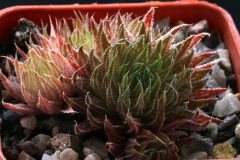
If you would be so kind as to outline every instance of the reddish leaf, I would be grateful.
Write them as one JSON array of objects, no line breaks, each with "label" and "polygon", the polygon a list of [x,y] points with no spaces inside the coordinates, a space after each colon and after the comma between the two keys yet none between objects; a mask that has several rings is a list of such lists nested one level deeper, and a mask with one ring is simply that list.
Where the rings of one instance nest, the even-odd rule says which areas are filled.
[{"label": "reddish leaf", "polygon": [[226,88],[215,88],[211,89],[202,89],[197,91],[190,94],[189,99],[195,99],[195,100],[197,99],[210,98],[214,96],[218,95],[226,91],[228,89]]}]

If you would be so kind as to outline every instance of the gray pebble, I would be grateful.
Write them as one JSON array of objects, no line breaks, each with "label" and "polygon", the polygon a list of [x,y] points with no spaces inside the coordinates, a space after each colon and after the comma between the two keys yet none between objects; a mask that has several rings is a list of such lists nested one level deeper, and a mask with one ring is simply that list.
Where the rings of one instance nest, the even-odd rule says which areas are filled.
[{"label": "gray pebble", "polygon": [[240,103],[238,99],[237,100],[236,96],[231,93],[227,93],[223,98],[223,99],[217,101],[215,105],[213,114],[217,117],[225,117],[231,114],[238,113],[240,110]]},{"label": "gray pebble", "polygon": [[236,126],[235,131],[235,135],[239,140],[240,138],[240,123]]},{"label": "gray pebble", "polygon": [[229,56],[228,50],[226,49],[220,49],[222,50],[218,50],[218,53],[221,59],[221,62],[224,67],[229,71],[232,72],[232,68]]},{"label": "gray pebble", "polygon": [[224,122],[219,124],[219,126],[218,126],[220,131],[221,131],[235,124],[239,123],[239,119],[235,114],[233,115],[228,115],[225,119],[224,117]]},{"label": "gray pebble", "polygon": [[205,136],[209,137],[213,142],[215,142],[217,138],[218,130],[218,125],[215,123],[210,123],[207,127],[205,132]]},{"label": "gray pebble", "polygon": [[183,156],[186,156],[192,154],[192,153],[202,151],[208,153],[206,154],[210,154],[213,146],[213,143],[211,139],[209,138],[203,138],[201,139],[197,139],[186,144],[180,148],[180,151]]},{"label": "gray pebble", "polygon": [[217,83],[220,87],[225,88],[226,88],[226,82],[227,78],[226,78],[224,70],[220,68],[218,64],[215,64],[212,68],[212,76],[213,78]]}]

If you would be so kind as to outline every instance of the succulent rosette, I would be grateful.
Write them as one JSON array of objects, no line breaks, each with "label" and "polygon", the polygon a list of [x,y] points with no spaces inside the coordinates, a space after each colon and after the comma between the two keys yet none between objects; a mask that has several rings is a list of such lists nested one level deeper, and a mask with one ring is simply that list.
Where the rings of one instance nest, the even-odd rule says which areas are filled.
[{"label": "succulent rosette", "polygon": [[180,42],[175,42],[174,38],[178,31],[190,25],[185,24],[175,27],[165,34],[153,28],[153,22],[154,8],[151,8],[142,20],[141,18],[132,19],[130,14],[122,15],[119,13],[112,17],[107,17],[98,24],[91,18],[92,25],[91,32],[94,43],[94,47],[89,53],[80,47],[79,52],[82,69],[88,77],[79,76],[76,71],[72,78],[64,80],[74,87],[79,89],[80,98],[71,98],[65,95],[64,96],[65,101],[79,111],[87,115],[87,119],[82,123],[75,126],[75,130],[77,134],[82,134],[94,130],[104,130],[108,137],[107,145],[110,151],[116,158],[137,159],[178,159],[177,152],[180,146],[194,139],[191,138],[183,138],[186,134],[182,129],[190,130],[194,131],[204,129],[211,122],[221,122],[221,120],[202,114],[200,108],[214,101],[217,95],[227,90],[224,88],[206,89],[204,87],[207,81],[206,76],[211,69],[213,62],[202,65],[197,65],[207,58],[218,52],[212,52],[204,53],[195,57],[193,47],[204,37],[209,35],[206,33],[192,35]]},{"label": "succulent rosette", "polygon": [[[87,25],[84,23],[79,25],[78,21],[79,17],[74,21],[74,31],[70,33],[69,27],[66,22],[61,26],[56,23],[56,30],[55,30],[51,21],[51,31],[49,36],[43,27],[43,34],[38,33],[38,40],[37,45],[32,44],[28,46],[28,52],[26,55],[20,48],[16,47],[18,52],[22,57],[26,61],[22,62],[16,59],[7,58],[11,61],[15,68],[15,74],[10,75],[8,78],[0,72],[0,74],[3,84],[9,93],[16,99],[23,103],[13,104],[2,101],[2,103],[5,108],[13,110],[23,114],[32,115],[42,114],[52,115],[60,113],[76,113],[73,109],[64,102],[63,98],[63,94],[69,96],[73,96],[76,91],[75,89],[63,81],[62,77],[69,78],[81,67],[78,63],[78,47],[80,46],[87,50],[91,50],[87,47],[91,47],[91,41],[85,42],[83,37],[80,42],[76,35],[81,32],[84,36],[86,33],[86,27],[80,25]],[[78,75],[85,76],[84,72],[78,71]]]}]

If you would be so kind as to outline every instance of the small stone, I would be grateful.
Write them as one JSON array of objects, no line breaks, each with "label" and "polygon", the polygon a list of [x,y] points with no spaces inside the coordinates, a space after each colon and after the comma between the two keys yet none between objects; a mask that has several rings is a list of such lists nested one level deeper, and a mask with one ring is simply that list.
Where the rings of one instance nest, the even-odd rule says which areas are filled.
[{"label": "small stone", "polygon": [[218,125],[215,123],[210,123],[207,127],[205,132],[205,136],[209,137],[213,142],[215,142],[217,138],[218,130]]},{"label": "small stone", "polygon": [[218,53],[221,59],[221,63],[228,71],[232,72],[232,68],[231,63],[229,56],[229,53],[227,49],[220,49],[222,50],[218,50]]},{"label": "small stone", "polygon": [[195,152],[189,155],[183,159],[181,160],[198,160],[207,159],[207,153],[205,152]]},{"label": "small stone", "polygon": [[217,50],[224,49],[226,48],[224,43],[223,42],[219,42],[221,43],[213,50]]},{"label": "small stone", "polygon": [[53,127],[52,131],[52,135],[53,137],[59,133],[59,127],[55,126],[56,127]]},{"label": "small stone", "polygon": [[189,33],[192,34],[198,34],[202,32],[208,31],[208,24],[207,20],[203,20],[201,21],[200,21],[193,25],[190,29]]},{"label": "small stone", "polygon": [[[41,160],[60,160],[60,157],[61,151],[56,151],[55,153],[51,155],[51,156],[45,153],[43,155]],[[67,158],[66,160],[68,160]],[[69,160],[71,160],[70,158]]]},{"label": "small stone", "polygon": [[[99,160],[99,159],[94,156],[95,155],[89,154],[84,160]],[[100,160],[101,160],[101,159]]]},{"label": "small stone", "polygon": [[212,154],[213,158],[220,159],[234,158],[236,154],[236,152],[232,146],[232,145],[228,143],[226,143],[220,144],[222,143],[215,145],[212,150]]},{"label": "small stone", "polygon": [[215,105],[213,114],[217,117],[226,117],[228,115],[236,113],[240,111],[240,103],[236,97],[236,96],[231,93],[227,93],[223,98],[223,99],[217,101]]},{"label": "small stone", "polygon": [[74,150],[70,148],[67,148],[63,150],[60,154],[60,160],[78,160],[78,155]]},{"label": "small stone", "polygon": [[194,49],[195,53],[194,51],[194,56],[197,56],[203,53],[212,51],[212,49],[208,47],[201,42],[199,42],[195,47]]},{"label": "small stone", "polygon": [[25,152],[23,150],[19,155],[18,160],[34,160],[36,159],[32,157]]},{"label": "small stone", "polygon": [[192,154],[192,153],[201,151],[205,152],[209,155],[211,152],[213,144],[212,140],[209,138],[204,138],[200,139],[197,139],[188,143],[184,145],[180,148],[180,151],[184,157],[185,156]]},{"label": "small stone", "polygon": [[44,151],[44,153],[50,155],[54,154],[54,150],[50,149],[48,149]]},{"label": "small stone", "polygon": [[59,160],[57,159],[52,159],[51,156],[45,153],[42,155],[42,156],[41,160]]},{"label": "small stone", "polygon": [[86,147],[84,147],[83,150],[83,154],[86,158],[89,154],[95,153],[93,150]]},{"label": "small stone", "polygon": [[231,138],[235,136],[234,130],[230,127],[229,129],[219,132],[217,136],[217,141],[221,143],[225,142]]},{"label": "small stone", "polygon": [[68,134],[66,134],[60,133],[56,135],[50,139],[49,139],[48,143],[52,149],[53,148],[55,150],[61,150],[61,151],[67,148],[72,148],[74,150],[78,150],[79,148],[78,143],[79,145],[79,140],[77,136]]},{"label": "small stone", "polygon": [[103,142],[98,139],[94,137],[84,142],[83,143],[82,145],[87,148],[91,149],[100,156],[101,160],[102,159],[108,156],[108,151],[107,147]]},{"label": "small stone", "polygon": [[217,83],[220,87],[225,88],[226,88],[226,82],[227,78],[226,78],[224,70],[220,68],[218,64],[215,64],[212,68],[212,76],[213,78]]},{"label": "small stone", "polygon": [[24,141],[26,142],[22,142],[17,144],[17,148],[22,151],[24,151],[31,156],[36,156],[40,154],[40,149],[38,145],[31,141]]},{"label": "small stone", "polygon": [[15,132],[17,128],[17,126],[19,123],[20,119],[20,115],[16,112],[9,110],[5,111],[4,111],[1,118],[2,118],[2,122],[1,129],[3,131],[5,130],[9,132]]},{"label": "small stone", "polygon": [[161,31],[165,31],[163,30],[167,31],[170,30],[170,17],[166,17],[168,18],[165,18],[161,20],[154,22],[154,23],[153,27],[159,29]]},{"label": "small stone", "polygon": [[224,122],[219,124],[218,129],[219,127],[220,132],[221,131],[229,127],[230,127],[235,124],[239,123],[239,119],[235,114],[233,115],[228,115],[228,116],[224,118]]},{"label": "small stone", "polygon": [[239,140],[240,138],[240,123],[236,126],[235,131],[235,135]]},{"label": "small stone", "polygon": [[228,143],[232,145],[233,144],[236,142],[238,141],[236,140],[238,140],[236,136],[233,137],[223,143]]},{"label": "small stone", "polygon": [[38,135],[31,139],[31,141],[38,145],[41,151],[41,153],[44,153],[45,149],[46,150],[48,143],[48,142],[51,137],[47,135],[42,134],[38,134]]},{"label": "small stone", "polygon": [[33,130],[37,123],[36,117],[34,116],[25,116],[21,118],[20,123],[22,127],[30,130]]},{"label": "small stone", "polygon": [[206,84],[206,88],[219,88],[219,86],[217,82],[215,81],[216,80],[211,77],[209,77],[209,79]]},{"label": "small stone", "polygon": [[60,158],[61,151],[59,150],[58,150],[54,152],[55,153],[51,155],[51,157],[59,160]]}]

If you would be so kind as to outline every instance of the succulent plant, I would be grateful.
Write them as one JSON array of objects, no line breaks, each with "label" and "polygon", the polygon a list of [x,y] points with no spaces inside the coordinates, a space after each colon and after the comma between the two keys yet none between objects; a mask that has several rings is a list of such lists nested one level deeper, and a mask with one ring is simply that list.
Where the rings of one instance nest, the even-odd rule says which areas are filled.
[{"label": "succulent plant", "polygon": [[153,28],[153,20],[154,8],[151,8],[142,20],[141,18],[132,19],[130,14],[122,15],[119,13],[112,17],[107,17],[98,24],[91,18],[92,26],[90,32],[94,42],[94,46],[91,51],[87,51],[80,47],[79,50],[81,69],[86,73],[87,77],[82,77],[75,73],[72,78],[65,78],[64,80],[74,87],[79,89],[80,98],[70,98],[64,94],[65,101],[79,111],[87,115],[87,119],[82,123],[75,126],[75,130],[77,134],[83,134],[93,130],[104,130],[108,138],[107,145],[110,151],[116,158],[137,159],[178,159],[177,153],[178,147],[192,140],[192,138],[183,138],[186,134],[182,129],[194,131],[204,129],[211,121],[218,122],[222,121],[205,115],[201,112],[200,108],[214,101],[217,95],[227,90],[224,88],[208,89],[204,88],[205,84],[207,80],[206,76],[211,69],[213,62],[202,65],[197,65],[202,61],[217,53],[213,52],[204,53],[198,56],[194,57],[194,53],[193,48],[203,37],[209,35],[205,33],[190,36],[184,40],[178,43],[174,42],[174,37],[180,30],[189,25],[185,24],[173,28],[165,34],[160,33],[158,30]]},{"label": "succulent plant", "polygon": [[[69,96],[73,96],[76,91],[75,89],[63,81],[62,77],[71,78],[74,73],[81,67],[77,63],[77,54],[78,52],[74,47],[85,45],[74,39],[76,35],[76,30],[71,34],[69,28],[65,21],[63,27],[63,32],[60,31],[60,27],[57,22],[56,32],[54,29],[51,20],[51,31],[50,36],[46,33],[46,29],[43,27],[43,34],[38,33],[36,40],[37,45],[32,44],[28,46],[28,54],[24,53],[20,48],[16,46],[18,53],[24,58],[24,62],[18,61],[20,60],[8,58],[11,61],[15,68],[15,76],[11,72],[8,78],[0,72],[0,76],[3,84],[8,91],[14,98],[23,103],[13,104],[2,101],[3,106],[8,109],[16,111],[23,114],[32,115],[42,114],[52,115],[60,113],[76,113],[73,109],[64,102],[63,98],[63,94]],[[84,72],[78,71],[78,75],[84,76]],[[89,42],[87,46],[91,46],[91,42]]]},{"label": "succulent plant", "polygon": [[[28,56],[19,49],[17,50],[27,60],[23,63],[16,60],[11,60],[15,67],[16,77],[12,76],[8,78],[0,74],[4,85],[12,96],[26,104],[11,104],[3,101],[4,107],[26,114],[56,114],[67,106],[68,112],[73,112],[72,108],[87,115],[87,119],[80,124],[75,124],[75,132],[80,135],[95,130],[104,130],[108,138],[107,146],[116,159],[138,159],[178,159],[177,151],[180,146],[194,139],[192,138],[185,138],[186,134],[184,130],[200,130],[206,128],[210,122],[221,122],[221,120],[202,114],[200,108],[214,101],[217,95],[227,90],[223,88],[207,89],[203,87],[207,81],[206,76],[211,69],[213,62],[202,65],[197,65],[217,52],[204,53],[198,56],[194,56],[193,47],[204,37],[209,34],[204,33],[190,36],[181,42],[174,42],[174,36],[183,28],[190,25],[185,24],[175,27],[165,34],[153,28],[153,22],[154,8],[150,8],[142,20],[139,16],[133,20],[131,14],[122,15],[118,13],[114,16],[107,16],[98,23],[92,17],[80,14],[80,18],[76,13],[76,18],[73,22],[73,32],[71,32],[66,22],[62,25],[56,24],[56,32],[51,22],[51,32],[49,37],[45,32],[39,34],[41,46],[29,45]],[[75,91],[79,94],[79,98],[72,98]]]}]

